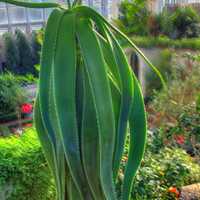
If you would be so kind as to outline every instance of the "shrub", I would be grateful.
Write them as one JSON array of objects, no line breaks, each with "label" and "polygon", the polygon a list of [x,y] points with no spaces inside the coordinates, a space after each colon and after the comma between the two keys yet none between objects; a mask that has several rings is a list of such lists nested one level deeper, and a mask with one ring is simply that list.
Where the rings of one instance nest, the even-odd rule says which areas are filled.
[{"label": "shrub", "polygon": [[40,38],[40,34],[41,30],[40,32],[32,32],[31,39],[32,52],[33,56],[33,63],[35,67],[34,74],[37,78],[38,76],[38,71],[36,66],[40,64],[40,57],[41,45],[40,40],[39,36]]},{"label": "shrub", "polygon": [[17,80],[12,74],[8,73],[9,74],[0,75],[0,118],[1,122],[3,121],[14,117],[14,119],[19,112],[19,108],[22,103],[26,101],[27,98],[26,93],[20,86]]},{"label": "shrub", "polygon": [[149,124],[151,129],[154,130],[154,134],[157,139],[156,140],[154,151],[158,151],[165,146],[172,147],[179,147],[185,149],[190,155],[195,157],[196,159],[200,161],[200,156],[199,152],[200,146],[200,139],[199,135],[200,129],[200,117],[198,107],[198,97],[200,85],[199,79],[200,75],[200,64],[197,57],[192,56],[189,54],[185,54],[188,56],[184,56],[181,61],[185,61],[185,65],[172,65],[173,72],[171,81],[167,84],[170,90],[160,92],[155,94],[154,100],[148,105],[149,117]]},{"label": "shrub", "polygon": [[159,154],[146,153],[144,160],[135,180],[135,186],[132,192],[132,198],[137,200],[142,199],[142,200],[157,199],[167,200],[172,199],[177,199],[172,197],[168,190],[172,185],[178,188],[185,185],[195,183],[200,181],[200,176],[199,172],[200,170],[200,166],[194,162],[190,156],[183,150],[174,148],[174,149],[165,148],[158,153]]},{"label": "shrub", "polygon": [[55,199],[55,190],[50,171],[48,169],[47,164],[43,155],[40,144],[35,133],[34,129],[27,129],[23,135],[19,138],[15,136],[7,138],[0,138],[0,194],[1,199],[12,200],[51,200]]},{"label": "shrub", "polygon": [[[158,135],[149,131],[147,139],[148,138],[146,150],[141,166],[138,172],[134,181],[134,187],[133,187],[131,199],[138,200],[148,200],[152,199],[173,200],[177,199],[174,195],[169,192],[169,187],[174,187],[180,189],[180,187],[190,184],[197,183],[200,181],[200,176],[199,172],[200,170],[200,166],[191,156],[187,154],[185,150],[177,147],[170,147],[170,148],[163,146],[161,133]],[[124,157],[121,164],[121,173],[118,180],[118,190],[120,191],[123,178],[123,174],[125,169],[125,165],[127,161],[127,156],[129,145],[129,137],[128,137],[124,154]]]},{"label": "shrub", "polygon": [[124,32],[128,34],[132,34],[147,35],[148,31],[147,25],[148,17],[149,13],[146,7],[146,1],[142,0],[132,0],[130,1],[126,0],[121,2],[119,9],[120,15],[119,13],[119,18],[120,19],[116,20],[116,23],[120,29]]},{"label": "shrub", "polygon": [[200,22],[198,13],[192,8],[190,7],[179,7],[181,8],[177,8],[175,12],[172,14],[171,19],[173,24],[174,32],[174,37],[177,38],[189,37],[188,38],[194,37],[198,37],[200,33],[200,31],[199,22]]},{"label": "shrub", "polygon": [[36,32],[32,32],[31,37],[31,43],[33,54],[33,63],[35,64],[39,64],[40,62],[40,57],[41,45],[38,38],[38,33]]},{"label": "shrub", "polygon": [[19,67],[20,74],[25,74],[30,73],[34,74],[35,72],[33,60],[33,56],[31,46],[29,41],[26,36],[20,29],[16,29],[15,34],[16,39],[16,43],[18,48],[20,58],[20,62],[18,67]]},{"label": "shrub", "polygon": [[15,73],[18,73],[19,71],[18,67],[19,65],[20,60],[19,56],[19,52],[17,47],[16,45],[16,41],[14,39],[13,35],[10,33],[7,33],[3,34],[3,37],[5,45],[5,70],[8,71]]}]

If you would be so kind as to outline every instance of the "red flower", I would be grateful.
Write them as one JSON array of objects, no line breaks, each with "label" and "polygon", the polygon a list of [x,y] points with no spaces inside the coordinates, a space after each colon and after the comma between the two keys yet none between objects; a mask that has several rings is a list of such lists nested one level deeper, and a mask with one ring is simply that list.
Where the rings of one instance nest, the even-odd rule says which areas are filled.
[{"label": "red flower", "polygon": [[185,139],[184,135],[175,135],[174,138],[177,144],[181,145],[185,143]]},{"label": "red flower", "polygon": [[27,114],[31,113],[33,109],[33,108],[32,104],[26,103],[22,105],[21,108],[21,112]]}]

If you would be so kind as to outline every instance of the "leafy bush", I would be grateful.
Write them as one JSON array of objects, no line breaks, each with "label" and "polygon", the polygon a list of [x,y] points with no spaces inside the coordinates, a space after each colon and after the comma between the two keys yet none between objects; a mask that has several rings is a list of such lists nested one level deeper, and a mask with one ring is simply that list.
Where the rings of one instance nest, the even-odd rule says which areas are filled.
[{"label": "leafy bush", "polygon": [[[34,129],[27,129],[23,135],[19,138],[18,137],[0,138],[0,154],[1,158],[0,163],[0,196],[7,194],[6,200],[51,200],[55,199],[55,187],[52,181],[51,173],[49,171]],[[159,199],[165,200],[174,199],[168,192],[168,188],[171,186],[175,186],[178,188],[184,185],[194,183],[200,181],[200,173],[199,175],[200,166],[195,163],[187,153],[183,150],[175,148],[171,149],[167,148],[163,148],[158,152],[153,152],[152,149],[154,143],[152,135],[148,135],[149,139],[145,157],[141,167],[136,177],[132,194],[132,199],[140,200]],[[123,172],[126,160],[126,156],[125,154],[121,167],[122,172]],[[120,184],[123,174],[119,179],[119,184],[118,188],[120,189]],[[129,143],[127,141],[126,149],[126,153],[128,152],[128,147]]]},{"label": "leafy bush", "polygon": [[199,58],[198,56],[196,57],[186,54],[188,56],[184,56],[181,61],[186,64],[171,65],[173,66],[173,78],[168,84],[169,90],[156,93],[154,100],[149,104],[147,109],[149,112],[149,123],[150,127],[154,132],[157,138],[155,145],[154,143],[155,148],[154,151],[158,151],[165,146],[172,147],[180,147],[186,150],[190,155],[195,157],[200,162],[200,156],[199,152],[200,146],[200,116],[198,108],[198,97],[200,85],[199,79],[200,75],[200,64],[198,60]]},{"label": "leafy bush", "polygon": [[181,8],[177,8],[175,12],[172,14],[171,18],[173,25],[174,30],[174,34],[173,37],[176,38],[181,38],[185,37],[189,38],[194,37],[198,37],[200,33],[200,25],[199,27],[200,18],[197,12],[193,8],[189,7],[179,7]]},{"label": "leafy bush", "polygon": [[200,28],[199,24],[200,20],[200,17],[196,10],[191,7],[178,7],[172,12],[165,10],[158,14],[154,14],[149,12],[146,7],[146,2],[144,1],[134,0],[130,1],[124,0],[120,5],[120,12],[118,20],[116,20],[116,23],[121,30],[127,34],[130,34],[144,36],[160,36],[164,35],[170,38],[174,39],[187,38],[192,38],[200,36]]},{"label": "leafy bush", "polygon": [[15,34],[16,39],[16,43],[18,48],[20,58],[20,62],[18,67],[19,67],[20,74],[25,74],[30,73],[34,74],[35,72],[33,60],[33,56],[31,46],[29,41],[25,35],[20,29],[16,29]]},{"label": "leafy bush", "polygon": [[[161,134],[158,135],[149,131],[146,151],[140,168],[138,172],[134,181],[134,187],[133,187],[131,199],[138,200],[148,200],[152,199],[173,200],[177,199],[174,195],[169,192],[169,187],[175,187],[179,189],[181,187],[189,184],[198,183],[200,180],[200,175],[199,173],[200,169],[200,165],[197,164],[195,160],[182,149],[177,147],[170,147],[170,148],[163,146],[162,140],[159,139],[163,138]],[[125,169],[125,165],[127,161],[127,157],[129,142],[129,136],[126,143],[126,148],[124,153],[124,157],[121,164],[121,173],[119,177],[118,190],[120,191],[123,178],[123,174]]]},{"label": "leafy bush", "polygon": [[51,200],[55,199],[55,190],[50,171],[48,169],[47,164],[42,152],[40,144],[36,135],[34,129],[27,129],[21,138],[14,137],[4,138],[0,138],[0,194],[0,199],[13,200]]},{"label": "leafy bush", "polygon": [[116,20],[116,23],[122,31],[128,34],[132,34],[147,35],[148,31],[147,26],[148,17],[149,13],[146,7],[146,1],[144,0],[132,0],[130,1],[126,0],[121,2],[119,9],[120,14],[119,15],[119,20]]},{"label": "leafy bush", "polygon": [[[182,113],[184,105],[185,106],[194,104],[196,100],[199,93],[200,84],[199,80],[200,74],[200,62],[195,60],[199,57],[195,58],[190,54],[184,53],[186,54],[181,57],[181,62],[179,62],[180,58],[179,59],[175,56],[173,59],[171,67],[173,71],[172,72],[172,79],[174,80],[169,82],[168,87],[171,88],[167,91],[163,91],[155,94],[155,98],[153,102],[151,103],[150,107],[154,109],[158,114],[158,112],[163,114],[160,119],[163,120],[158,122],[160,123],[165,123],[170,119],[168,118],[172,118],[176,119],[178,115]],[[156,124],[157,127],[161,124]],[[195,59],[194,61],[191,59]],[[192,58],[189,57],[192,56]]]},{"label": "leafy bush", "polygon": [[38,76],[38,71],[36,65],[37,67],[40,63],[40,57],[41,45],[40,40],[39,36],[40,38],[40,34],[41,30],[40,32],[32,32],[31,39],[32,52],[33,58],[33,63],[35,70],[34,69],[34,74],[37,78]]},{"label": "leafy bush", "polygon": [[16,45],[16,40],[15,42],[13,34],[9,33],[5,33],[4,35],[3,33],[3,37],[5,45],[5,70],[14,73],[18,73],[19,71],[18,67],[20,62],[19,53],[18,49]]},{"label": "leafy bush", "polygon": [[16,117],[16,116],[19,112],[19,108],[22,103],[26,101],[27,97],[26,98],[26,93],[20,86],[17,80],[12,74],[8,73],[9,74],[0,75],[0,120],[3,121],[9,118]]},{"label": "leafy bush", "polygon": [[200,166],[194,162],[190,156],[183,150],[174,148],[174,149],[165,148],[158,153],[159,154],[146,153],[144,160],[140,169],[136,177],[135,182],[134,188],[132,194],[132,198],[137,200],[141,199],[145,200],[154,199],[159,199],[166,200],[173,199],[175,200],[176,198],[172,196],[168,191],[169,187],[174,186],[178,188],[185,185],[195,183],[200,181],[200,176],[199,172],[200,170]]},{"label": "leafy bush", "polygon": [[32,32],[31,37],[31,43],[33,54],[33,63],[35,64],[39,64],[40,62],[40,57],[41,45],[39,41],[38,34],[37,32]]},{"label": "leafy bush", "polygon": [[148,18],[147,24],[149,31],[149,33],[150,35],[156,37],[154,36],[159,36],[162,32],[162,26],[161,26],[163,18],[162,14],[156,14],[158,15],[151,14]]}]

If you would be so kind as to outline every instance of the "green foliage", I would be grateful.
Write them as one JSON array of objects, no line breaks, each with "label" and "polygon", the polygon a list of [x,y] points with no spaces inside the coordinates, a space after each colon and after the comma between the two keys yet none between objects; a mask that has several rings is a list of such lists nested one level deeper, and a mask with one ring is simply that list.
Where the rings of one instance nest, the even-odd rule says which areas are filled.
[{"label": "green foliage", "polygon": [[144,0],[132,0],[130,1],[126,0],[121,2],[119,9],[120,15],[119,13],[119,18],[120,19],[116,20],[116,23],[122,31],[128,34],[134,34],[138,35],[138,34],[143,36],[148,34],[148,29],[147,25],[149,12],[148,11],[146,7],[146,1]]},{"label": "green foliage", "polygon": [[197,12],[193,8],[189,7],[185,7],[183,8],[177,8],[175,12],[172,14],[170,18],[171,18],[173,26],[173,38],[185,38],[183,37],[189,38],[194,37],[198,37],[200,33],[200,27],[199,25],[200,21],[200,17]]},{"label": "green foliage", "polygon": [[38,33],[36,32],[32,32],[31,37],[31,43],[33,54],[33,62],[35,65],[40,63],[40,57],[41,45],[38,38]]},{"label": "green foliage", "polygon": [[18,73],[19,71],[18,67],[19,65],[20,60],[19,53],[18,49],[16,45],[16,40],[15,42],[13,34],[9,33],[4,33],[3,35],[5,52],[5,65],[6,69],[4,70],[7,70],[13,73]]},{"label": "green foliage", "polygon": [[7,118],[12,118],[13,116],[16,117],[16,115],[19,111],[20,107],[20,105],[26,101],[27,95],[26,97],[26,92],[21,88],[17,80],[12,74],[9,73],[7,74],[0,75],[0,117],[1,121],[6,119]]},{"label": "green foliage", "polygon": [[27,129],[24,133],[20,138],[14,136],[6,138],[0,138],[0,194],[1,199],[10,200],[55,200],[55,190],[52,178],[43,154],[41,148],[40,144],[38,140],[34,129]]},{"label": "green foliage", "polygon": [[32,51],[30,43],[28,39],[25,35],[20,29],[17,29],[15,30],[16,44],[18,48],[20,58],[20,62],[18,67],[19,67],[20,74],[23,74],[30,73],[34,74],[35,69],[34,68],[33,58]]},{"label": "green foliage", "polygon": [[41,44],[39,40],[40,40],[39,37],[40,32],[32,32],[31,37],[31,45],[32,49],[33,63],[35,70],[34,69],[34,74],[37,78],[38,76],[38,74],[39,70],[38,72],[37,67],[40,63],[40,58],[41,48]]},{"label": "green foliage", "polygon": [[[0,154],[1,158],[0,163],[0,197],[7,192],[8,196],[6,200],[28,200],[26,199],[34,200],[38,199],[43,200],[55,200],[55,186],[52,180],[52,177],[48,169],[40,144],[36,135],[35,129],[27,129],[20,138],[16,137],[2,138],[0,140]],[[132,199],[141,200],[157,199],[170,200],[175,199],[168,192],[168,187],[175,186],[178,188],[184,185],[195,183],[200,181],[200,173],[199,175],[200,166],[194,162],[194,161],[184,150],[177,148],[170,149],[165,147],[159,148],[155,152],[155,145],[159,140],[156,134],[149,133],[147,150],[141,167],[134,182],[135,186],[132,192]],[[121,170],[124,171],[126,157],[125,155],[123,161],[121,164]],[[127,142],[125,152],[127,156],[129,146],[129,142]],[[120,190],[121,179],[120,176],[118,182]],[[5,185],[10,185],[11,186],[6,188]]]},{"label": "green foliage", "polygon": [[168,83],[168,87],[171,89],[166,92],[165,90],[155,94],[154,100],[148,106],[150,127],[156,129],[154,134],[158,137],[157,141],[158,141],[155,145],[158,151],[165,146],[172,147],[180,147],[186,150],[190,155],[195,156],[196,160],[200,160],[199,148],[200,146],[200,139],[199,135],[200,131],[200,117],[198,109],[198,97],[200,85],[199,79],[200,75],[200,69],[199,56],[192,56],[191,54],[187,54],[181,59],[181,63],[186,63],[184,64],[179,64],[176,57],[176,65],[172,64],[172,79]]},{"label": "green foliage", "polygon": [[198,37],[200,33],[200,28],[199,24],[200,20],[200,17],[196,10],[191,7],[185,6],[187,7],[177,7],[174,12],[170,12],[164,9],[160,14],[154,14],[149,12],[146,7],[146,1],[135,1],[137,0],[128,1],[126,0],[121,2],[120,7],[120,12],[119,17],[116,21],[116,23],[121,30],[125,33],[131,35],[147,36],[151,36],[155,37],[164,35],[170,38],[174,39],[187,38],[191,38]]},{"label": "green foliage", "polygon": [[[174,186],[178,188],[185,185],[196,183],[200,181],[200,176],[199,172],[200,170],[200,166],[192,160],[192,159],[184,150],[176,148],[164,148],[155,154],[151,153],[146,153],[144,160],[135,180],[135,186],[132,192],[132,199],[141,200],[139,199],[145,200],[154,199],[171,200],[176,198],[170,195],[168,191],[169,187]],[[149,150],[147,147],[147,151]]]}]

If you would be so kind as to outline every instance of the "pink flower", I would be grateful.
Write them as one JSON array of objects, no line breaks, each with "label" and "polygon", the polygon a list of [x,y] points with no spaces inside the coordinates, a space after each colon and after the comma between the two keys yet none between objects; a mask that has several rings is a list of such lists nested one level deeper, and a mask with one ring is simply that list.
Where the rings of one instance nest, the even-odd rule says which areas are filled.
[{"label": "pink flower", "polygon": [[31,113],[33,109],[33,108],[32,104],[26,103],[22,105],[21,108],[21,112],[27,114]]}]

